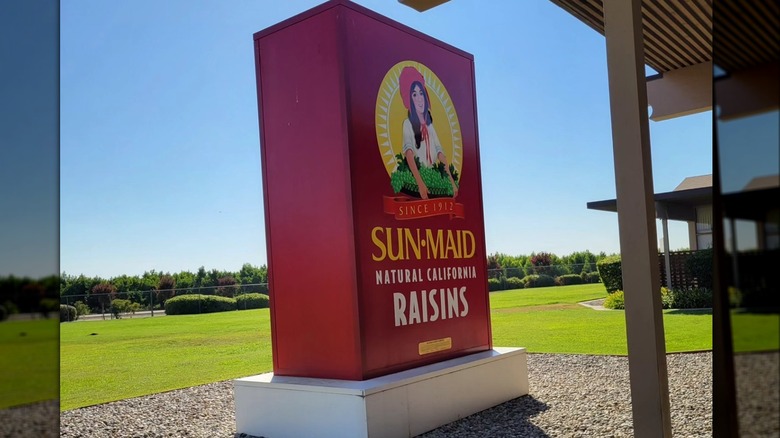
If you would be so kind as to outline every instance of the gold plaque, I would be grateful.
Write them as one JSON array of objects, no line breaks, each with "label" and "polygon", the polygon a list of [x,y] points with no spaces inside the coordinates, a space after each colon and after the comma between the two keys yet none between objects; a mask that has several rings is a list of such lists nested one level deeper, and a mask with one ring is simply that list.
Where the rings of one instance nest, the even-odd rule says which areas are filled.
[{"label": "gold plaque", "polygon": [[427,341],[422,342],[418,344],[418,349],[419,355],[423,355],[451,349],[452,347],[452,338],[450,337],[445,338]]}]

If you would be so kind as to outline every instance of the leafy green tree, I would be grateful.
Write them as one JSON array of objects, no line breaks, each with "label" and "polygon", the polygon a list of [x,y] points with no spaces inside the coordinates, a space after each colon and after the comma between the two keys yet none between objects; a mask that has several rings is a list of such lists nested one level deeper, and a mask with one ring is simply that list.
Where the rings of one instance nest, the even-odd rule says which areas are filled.
[{"label": "leafy green tree", "polygon": [[246,262],[241,268],[238,274],[238,281],[242,284],[260,284],[267,283],[267,266],[257,267],[252,265]]},{"label": "leafy green tree", "polygon": [[194,287],[195,281],[195,276],[192,272],[188,271],[183,271],[172,275],[174,279],[176,286],[180,293],[188,293],[190,289]]},{"label": "leafy green tree", "polygon": [[193,284],[193,287],[197,288],[201,287],[205,287],[208,280],[206,280],[207,276],[207,274],[204,266],[200,266],[202,267],[199,267],[196,274],[195,275],[195,280]]}]

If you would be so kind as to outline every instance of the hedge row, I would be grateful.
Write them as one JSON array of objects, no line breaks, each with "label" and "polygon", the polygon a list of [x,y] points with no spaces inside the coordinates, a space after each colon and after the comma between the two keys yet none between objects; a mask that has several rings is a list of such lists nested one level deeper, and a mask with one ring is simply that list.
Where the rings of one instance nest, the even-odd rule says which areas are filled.
[{"label": "hedge row", "polygon": [[[712,290],[705,288],[698,288],[683,290],[672,290],[662,287],[661,292],[662,307],[665,309],[684,309],[711,308],[713,300]],[[624,293],[621,289],[609,294],[602,306],[612,309],[625,309]]]},{"label": "hedge row", "polygon": [[622,265],[620,256],[610,256],[602,259],[597,262],[597,270],[602,282],[606,288],[607,292],[611,294],[623,290],[622,277]]},{"label": "hedge row", "polygon": [[503,278],[488,278],[488,287],[489,291],[510,290],[528,288],[558,286],[591,283],[595,283],[599,282],[599,275],[595,272],[579,274],[568,274],[556,277],[545,275],[529,275],[522,278],[515,277]]},{"label": "hedge row", "polygon": [[236,301],[238,310],[254,309],[269,308],[269,296],[264,294],[258,293],[249,293],[236,297]]},{"label": "hedge row", "polygon": [[269,304],[269,298],[267,295],[258,293],[251,293],[232,298],[212,295],[192,294],[178,296],[168,299],[165,303],[165,309],[166,315],[173,315],[194,314],[263,308],[267,308]]}]

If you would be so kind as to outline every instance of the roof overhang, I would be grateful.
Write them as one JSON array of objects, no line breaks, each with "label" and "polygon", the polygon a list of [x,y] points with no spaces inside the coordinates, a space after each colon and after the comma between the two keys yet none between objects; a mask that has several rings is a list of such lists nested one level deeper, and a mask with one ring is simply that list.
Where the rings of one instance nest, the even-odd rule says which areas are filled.
[{"label": "roof overhang", "polygon": [[447,2],[450,0],[398,0],[398,2],[402,4],[410,7],[420,12],[422,12],[442,4]]},{"label": "roof overhang", "polygon": [[[656,205],[656,216],[659,218],[665,218],[670,220],[693,221],[696,219],[696,207],[712,204],[712,187],[699,187],[701,188],[688,189],[655,194],[654,198]],[[617,212],[617,199],[611,199],[609,200],[595,201],[587,203],[587,209],[613,212]]]}]

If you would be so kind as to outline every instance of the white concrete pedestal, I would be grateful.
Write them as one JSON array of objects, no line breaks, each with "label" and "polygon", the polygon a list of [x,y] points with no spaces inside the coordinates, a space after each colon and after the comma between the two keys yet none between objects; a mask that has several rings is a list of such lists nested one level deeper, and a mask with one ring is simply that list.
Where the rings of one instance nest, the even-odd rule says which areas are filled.
[{"label": "white concrete pedestal", "polygon": [[525,348],[496,348],[490,350],[364,381],[353,381],[275,376],[270,373],[234,380],[237,432],[268,438],[301,437],[412,437],[528,393],[528,376]]}]

